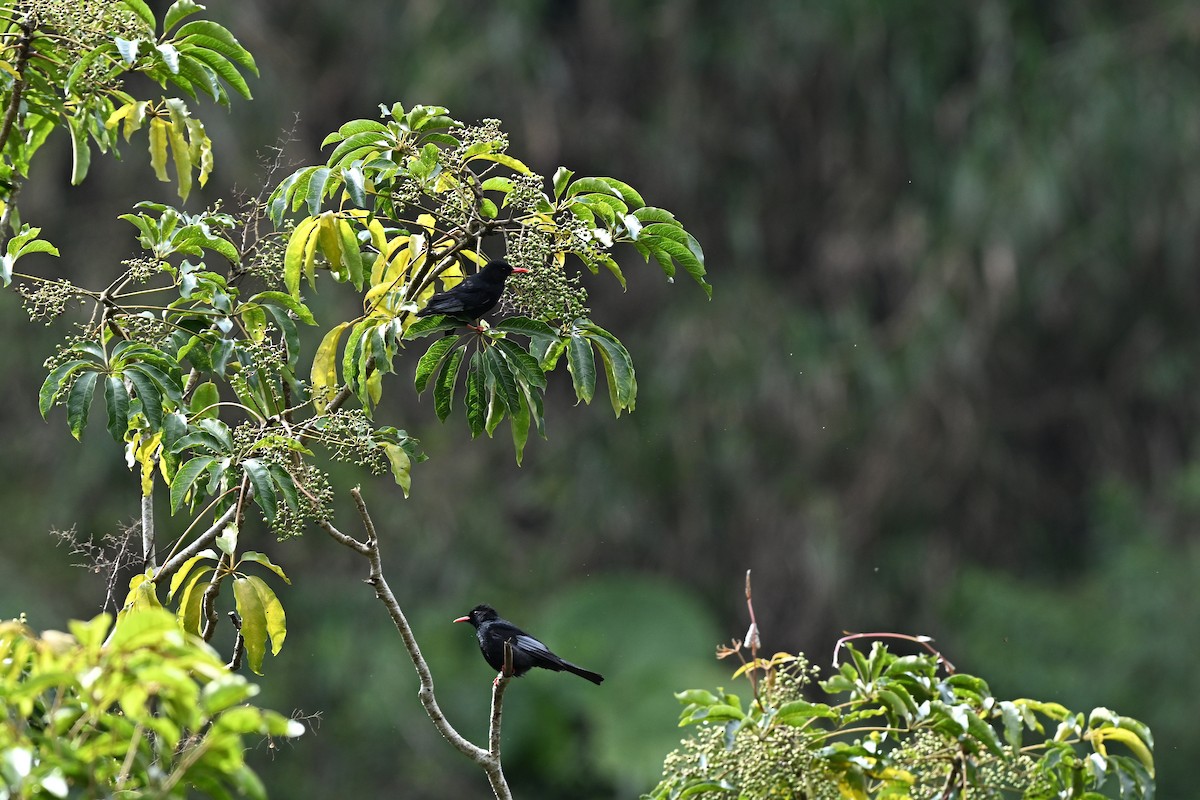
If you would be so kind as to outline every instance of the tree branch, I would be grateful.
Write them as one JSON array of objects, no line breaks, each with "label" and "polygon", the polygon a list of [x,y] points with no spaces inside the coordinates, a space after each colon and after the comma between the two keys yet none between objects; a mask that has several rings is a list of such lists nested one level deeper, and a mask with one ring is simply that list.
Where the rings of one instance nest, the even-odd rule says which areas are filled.
[{"label": "tree branch", "polygon": [[[4,148],[11,133],[21,105],[22,95],[27,83],[24,76],[24,71],[32,50],[34,27],[28,14],[18,25],[21,31],[17,44],[17,55],[13,65],[13,70],[18,77],[14,82],[8,104],[5,109],[3,119],[0,123],[0,149]],[[0,215],[0,247],[7,244],[17,195],[22,184],[14,176],[9,196]]]},{"label": "tree branch", "polygon": [[236,637],[230,662],[226,666],[227,670],[231,672],[235,672],[240,669],[245,651],[245,641],[242,632],[242,618],[234,611],[229,611],[228,614],[236,631]]},{"label": "tree branch", "polygon": [[233,518],[238,510],[237,504],[233,504],[224,514],[215,521],[213,525],[196,539],[187,547],[169,559],[155,574],[154,581],[157,583],[170,576],[175,572],[189,559],[213,543],[225,527]]},{"label": "tree branch", "polygon": [[327,521],[321,521],[321,526],[334,540],[366,557],[370,566],[367,583],[374,587],[376,596],[387,609],[408,652],[418,676],[420,685],[418,697],[438,732],[454,747],[477,764],[485,771],[497,800],[511,800],[512,796],[503,773],[499,750],[502,701],[504,691],[510,678],[502,676],[493,686],[489,749],[480,748],[458,733],[442,712],[436,700],[432,675],[428,665],[421,652],[411,627],[383,574],[379,542],[373,522],[358,487],[351,490],[366,534],[366,542],[361,542],[343,533]]},{"label": "tree branch", "polygon": [[141,524],[143,559],[143,569],[156,569],[155,534],[153,508],[153,495],[142,495],[141,502]]}]

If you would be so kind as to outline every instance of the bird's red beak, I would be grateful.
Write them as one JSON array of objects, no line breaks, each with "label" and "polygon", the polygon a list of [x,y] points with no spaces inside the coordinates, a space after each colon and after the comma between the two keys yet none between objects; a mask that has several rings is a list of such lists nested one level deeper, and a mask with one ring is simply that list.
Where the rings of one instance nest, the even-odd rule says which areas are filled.
[{"label": "bird's red beak", "polygon": [[471,621],[469,616],[463,616],[453,620],[454,623],[467,622]]},{"label": "bird's red beak", "polygon": [[526,268],[515,267],[511,269],[513,273],[526,273],[530,271]]}]

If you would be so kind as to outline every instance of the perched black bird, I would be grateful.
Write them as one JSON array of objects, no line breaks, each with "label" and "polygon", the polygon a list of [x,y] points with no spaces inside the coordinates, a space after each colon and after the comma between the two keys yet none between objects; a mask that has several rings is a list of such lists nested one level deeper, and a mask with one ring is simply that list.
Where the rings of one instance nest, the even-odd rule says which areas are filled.
[{"label": "perched black bird", "polygon": [[423,309],[417,312],[417,316],[440,314],[457,318],[471,324],[493,309],[499,301],[503,293],[506,280],[510,274],[528,272],[523,268],[513,268],[503,259],[489,261],[479,272],[465,278],[458,284],[448,290],[434,294]]},{"label": "perched black bird", "polygon": [[489,665],[500,673],[504,669],[504,645],[506,641],[511,643],[514,676],[521,676],[534,666],[554,671],[567,671],[584,678],[598,685],[602,682],[603,678],[600,674],[587,670],[564,660],[552,652],[541,642],[525,633],[510,622],[501,618],[493,608],[482,603],[471,610],[469,615],[458,618],[453,622],[469,622],[474,626],[482,654]]}]

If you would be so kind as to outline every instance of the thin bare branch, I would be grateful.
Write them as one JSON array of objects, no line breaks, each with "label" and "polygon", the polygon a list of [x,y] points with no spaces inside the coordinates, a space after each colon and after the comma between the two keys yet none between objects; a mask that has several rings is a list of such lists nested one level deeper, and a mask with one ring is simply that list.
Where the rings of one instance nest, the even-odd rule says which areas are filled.
[{"label": "thin bare branch", "polygon": [[851,641],[859,639],[896,639],[908,641],[918,644],[935,657],[940,665],[945,669],[948,674],[954,674],[956,670],[955,666],[939,651],[930,644],[933,640],[930,636],[917,636],[892,632],[847,633],[836,642],[833,657],[833,667],[835,671],[839,666],[839,655],[841,647]]},{"label": "thin bare branch", "polygon": [[245,641],[242,632],[242,622],[241,618],[236,611],[229,611],[228,614],[237,632],[232,655],[230,662],[225,666],[230,672],[234,672],[240,669],[244,654],[245,648]]},{"label": "thin bare branch", "polygon": [[512,796],[503,773],[499,752],[501,708],[504,690],[510,678],[502,676],[495,682],[493,689],[491,724],[489,731],[489,749],[480,748],[458,733],[441,710],[436,699],[431,671],[422,654],[411,627],[383,573],[379,542],[374,525],[358,487],[351,490],[367,537],[363,543],[337,530],[332,524],[323,523],[322,528],[335,540],[367,558],[370,568],[366,582],[375,589],[376,596],[388,611],[409,654],[419,679],[420,686],[418,697],[438,732],[454,747],[477,764],[484,770],[497,800],[511,800]]}]

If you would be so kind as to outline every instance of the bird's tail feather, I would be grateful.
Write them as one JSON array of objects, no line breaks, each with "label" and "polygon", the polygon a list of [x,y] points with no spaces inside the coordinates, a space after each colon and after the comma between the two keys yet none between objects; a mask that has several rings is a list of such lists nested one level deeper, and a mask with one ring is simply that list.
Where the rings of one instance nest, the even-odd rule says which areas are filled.
[{"label": "bird's tail feather", "polygon": [[597,685],[601,684],[603,680],[603,676],[595,672],[590,671],[579,666],[564,660],[562,663],[562,668]]}]

